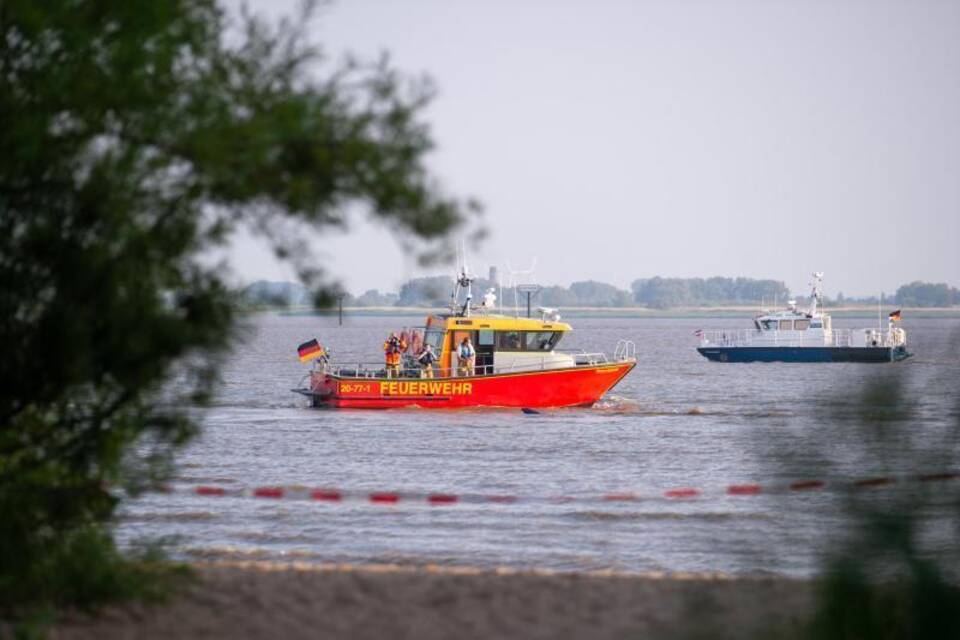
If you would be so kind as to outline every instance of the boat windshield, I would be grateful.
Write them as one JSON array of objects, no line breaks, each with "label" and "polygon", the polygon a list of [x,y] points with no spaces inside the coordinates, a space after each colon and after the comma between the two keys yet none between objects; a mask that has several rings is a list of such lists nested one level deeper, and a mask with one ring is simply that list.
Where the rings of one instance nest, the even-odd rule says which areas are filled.
[{"label": "boat windshield", "polygon": [[426,330],[424,333],[424,344],[430,344],[435,353],[439,354],[443,343],[444,333],[442,330]]},{"label": "boat windshield", "polygon": [[526,351],[551,351],[562,335],[562,332],[542,331],[544,332],[525,332],[526,336]]}]

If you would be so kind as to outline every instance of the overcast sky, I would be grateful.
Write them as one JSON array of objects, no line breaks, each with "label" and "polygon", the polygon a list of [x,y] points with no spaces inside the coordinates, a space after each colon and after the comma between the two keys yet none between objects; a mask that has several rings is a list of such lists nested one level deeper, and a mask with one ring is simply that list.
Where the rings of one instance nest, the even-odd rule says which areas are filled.
[{"label": "overcast sky", "polygon": [[[545,285],[597,278],[626,288],[635,277],[736,275],[781,279],[796,292],[805,292],[811,271],[825,271],[827,294],[871,294],[916,279],[960,283],[960,1],[687,1],[342,0],[322,9],[310,32],[334,60],[348,51],[371,59],[388,50],[397,69],[433,77],[439,95],[426,113],[438,145],[428,162],[447,190],[483,201],[490,237],[470,260],[484,274],[489,263],[523,268],[536,258],[538,280]],[[329,268],[351,291],[396,289],[406,278],[422,274],[386,232],[359,218],[348,236],[326,235],[315,243]],[[286,279],[291,275],[246,238],[235,248],[235,270],[244,279]],[[248,0],[253,11],[274,16],[294,11],[296,0]]]}]

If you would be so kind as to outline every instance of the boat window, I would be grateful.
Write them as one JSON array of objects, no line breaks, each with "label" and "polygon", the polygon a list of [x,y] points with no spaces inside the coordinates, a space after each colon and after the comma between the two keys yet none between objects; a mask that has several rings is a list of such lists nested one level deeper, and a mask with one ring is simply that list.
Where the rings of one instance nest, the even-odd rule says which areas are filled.
[{"label": "boat window", "polygon": [[561,332],[554,332],[550,331],[536,332],[525,332],[525,337],[526,341],[525,348],[526,351],[550,351],[559,339]]},{"label": "boat window", "polygon": [[490,330],[478,330],[477,345],[480,346],[494,346],[494,331]]},{"label": "boat window", "polygon": [[762,323],[764,330],[777,330],[777,320],[763,320]]},{"label": "boat window", "polygon": [[424,334],[424,344],[430,344],[433,348],[435,354],[439,354],[443,345],[444,332],[442,331],[427,330]]},{"label": "boat window", "polygon": [[497,336],[497,349],[507,351],[511,350],[516,351],[522,349],[522,343],[520,331],[500,331]]},{"label": "boat window", "polygon": [[795,330],[807,330],[810,325],[810,319],[798,319],[800,320],[795,320],[794,327]]},{"label": "boat window", "polygon": [[791,320],[779,320],[779,330],[791,330],[793,321]]},{"label": "boat window", "polygon": [[818,329],[823,327],[820,321],[816,320],[811,322],[810,328]]}]

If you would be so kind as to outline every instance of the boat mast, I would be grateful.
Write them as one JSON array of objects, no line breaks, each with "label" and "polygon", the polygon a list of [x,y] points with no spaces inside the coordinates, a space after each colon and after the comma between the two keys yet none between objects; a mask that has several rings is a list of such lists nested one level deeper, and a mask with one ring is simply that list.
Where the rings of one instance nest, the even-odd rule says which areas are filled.
[{"label": "boat mast", "polygon": [[[472,282],[474,278],[469,272],[466,260],[465,251],[465,247],[462,242],[458,249],[458,262],[460,267],[460,271],[456,278],[451,300],[451,308],[452,312],[465,317],[469,317],[472,298]],[[466,291],[464,303],[461,308],[459,302],[459,296],[461,289]]]},{"label": "boat mast", "polygon": [[469,276],[465,264],[458,280],[458,286],[466,290],[466,294],[463,306],[459,315],[466,317],[470,316],[472,296],[472,284],[473,278]]},{"label": "boat mast", "polygon": [[815,272],[813,275],[813,288],[811,296],[811,305],[809,313],[810,317],[814,317],[816,315],[818,306],[822,307],[822,286],[823,272]]}]

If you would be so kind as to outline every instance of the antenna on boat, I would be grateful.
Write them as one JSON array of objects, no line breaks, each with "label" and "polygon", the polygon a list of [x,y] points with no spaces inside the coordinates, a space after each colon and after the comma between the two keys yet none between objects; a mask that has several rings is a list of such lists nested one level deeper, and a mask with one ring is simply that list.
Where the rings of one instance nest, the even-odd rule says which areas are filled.
[{"label": "antenna on boat", "polygon": [[519,295],[522,291],[527,293],[527,298],[528,316],[529,312],[530,300],[533,294],[541,288],[536,283],[534,274],[537,260],[534,257],[529,270],[514,270],[507,261],[507,268],[510,279],[510,286],[513,290],[515,305],[515,316],[519,317]]},{"label": "antenna on boat", "polygon": [[881,291],[879,295],[878,302],[878,331],[882,331],[882,308],[883,292]]},{"label": "antenna on boat", "polygon": [[[454,286],[451,293],[450,308],[452,312],[455,312],[458,305],[458,299],[460,288],[459,278],[457,273],[455,272]],[[458,243],[456,250],[456,256],[457,268],[459,268],[461,261],[460,246]]]},{"label": "antenna on boat", "polygon": [[[457,250],[457,261],[460,269],[457,275],[453,292],[451,299],[451,309],[454,313],[458,313],[463,316],[469,317],[472,298],[472,289],[471,284],[475,278],[469,273],[469,269],[466,262],[466,254],[465,245],[462,240]],[[466,294],[464,304],[460,308],[459,301],[459,295],[461,290],[465,290]]]},{"label": "antenna on boat", "polygon": [[818,305],[822,307],[822,281],[824,274],[823,272],[813,272],[813,278],[811,298],[811,306],[809,314],[812,318],[816,313]]},{"label": "antenna on boat", "polygon": [[503,278],[502,274],[498,270],[497,275],[497,282],[499,303],[500,309],[499,309],[501,316],[503,313],[502,279]]}]

